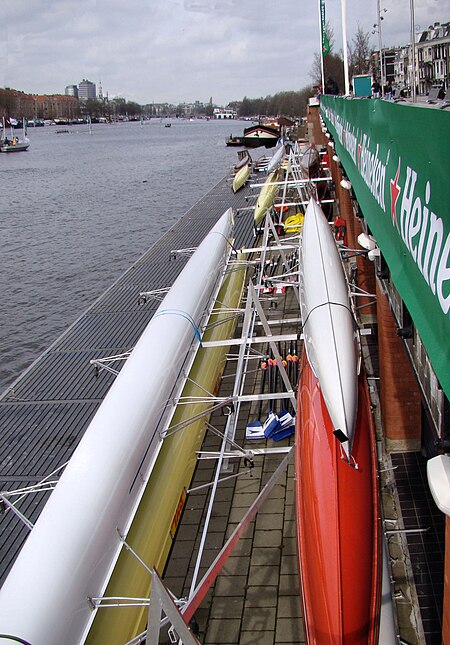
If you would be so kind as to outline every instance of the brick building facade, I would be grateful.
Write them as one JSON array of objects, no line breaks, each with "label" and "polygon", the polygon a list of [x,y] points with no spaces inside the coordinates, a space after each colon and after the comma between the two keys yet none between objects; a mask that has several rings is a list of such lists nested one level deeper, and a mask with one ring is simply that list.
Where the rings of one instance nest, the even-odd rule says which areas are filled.
[{"label": "brick building facade", "polygon": [[33,95],[11,89],[0,89],[0,118],[10,116],[19,119],[23,117],[29,120],[34,118],[51,119],[70,119],[77,118],[80,113],[79,99],[73,96],[57,95]]}]

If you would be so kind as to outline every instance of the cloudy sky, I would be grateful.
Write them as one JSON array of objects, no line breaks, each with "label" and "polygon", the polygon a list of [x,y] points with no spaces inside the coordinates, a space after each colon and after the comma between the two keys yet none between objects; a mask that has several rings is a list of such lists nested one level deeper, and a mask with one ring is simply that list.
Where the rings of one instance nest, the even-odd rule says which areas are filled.
[{"label": "cloudy sky", "polygon": [[[103,93],[143,103],[156,102],[208,101],[211,96],[216,105],[247,96],[254,98],[286,90],[297,90],[311,83],[310,73],[314,52],[319,50],[318,23],[318,0],[167,0],[0,0],[0,87],[10,87],[30,93],[64,93],[65,85],[78,83],[84,78],[103,85]],[[410,41],[410,0],[380,0],[383,11],[382,36],[384,45],[405,44]],[[369,33],[377,19],[377,0],[347,0],[347,40],[351,42],[358,25]],[[416,31],[422,30],[435,21],[450,22],[450,0],[414,0]],[[326,0],[326,16],[334,29],[336,50],[342,49],[341,0]],[[370,36],[374,47],[378,47],[378,34]]]}]

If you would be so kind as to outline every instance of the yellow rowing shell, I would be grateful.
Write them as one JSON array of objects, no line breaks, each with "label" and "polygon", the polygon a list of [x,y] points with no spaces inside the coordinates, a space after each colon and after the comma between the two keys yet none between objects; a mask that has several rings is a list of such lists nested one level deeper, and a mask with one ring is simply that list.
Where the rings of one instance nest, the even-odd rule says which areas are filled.
[{"label": "yellow rowing shell", "polygon": [[233,192],[235,193],[245,184],[248,179],[250,175],[250,170],[248,162],[241,168],[239,170],[236,174],[233,181],[232,188]]},{"label": "yellow rowing shell", "polygon": [[254,215],[254,225],[258,226],[269,209],[274,203],[275,198],[278,192],[279,187],[280,186],[273,182],[277,182],[279,176],[278,171],[273,171],[267,178],[260,191],[255,208]]},{"label": "yellow rowing shell", "polygon": [[[164,441],[146,489],[127,537],[127,542],[150,568],[154,567],[162,574],[185,501],[185,489],[189,486],[196,464],[196,451],[200,449],[206,429],[207,416],[168,436]],[[110,645],[122,645],[145,629],[148,616],[148,607],[119,607],[98,610],[86,642],[90,645],[104,643]],[[229,338],[233,335],[236,321],[226,309],[238,307],[242,296],[246,269],[239,269],[230,271],[219,292],[215,307],[203,339],[216,340]],[[225,364],[228,347],[199,348],[181,397],[203,397],[205,390],[216,392]],[[116,565],[105,593],[106,597],[120,597],[148,598],[150,593],[150,575],[129,551],[123,549]],[[177,406],[171,425],[174,426],[204,411],[211,404],[197,403]]]}]

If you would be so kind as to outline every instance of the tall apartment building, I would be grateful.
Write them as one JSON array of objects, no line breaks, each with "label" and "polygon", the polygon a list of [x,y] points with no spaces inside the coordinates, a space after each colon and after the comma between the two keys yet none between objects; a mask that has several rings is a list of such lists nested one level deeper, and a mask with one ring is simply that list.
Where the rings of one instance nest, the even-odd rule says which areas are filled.
[{"label": "tall apartment building", "polygon": [[83,79],[83,81],[79,83],[78,88],[78,96],[80,100],[85,101],[89,100],[96,99],[96,85],[89,80]]}]

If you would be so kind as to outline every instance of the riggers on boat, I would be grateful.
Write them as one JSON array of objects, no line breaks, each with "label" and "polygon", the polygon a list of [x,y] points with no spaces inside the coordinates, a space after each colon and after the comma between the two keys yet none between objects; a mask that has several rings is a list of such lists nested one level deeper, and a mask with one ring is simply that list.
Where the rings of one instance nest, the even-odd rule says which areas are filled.
[{"label": "riggers on boat", "polygon": [[[199,331],[206,322],[206,314],[216,296],[228,257],[233,215],[229,208],[202,242],[181,273],[146,328],[91,422],[24,545],[0,592],[0,632],[39,645],[83,644],[96,613],[90,598],[102,597],[123,547],[122,538],[127,535],[163,443],[160,434],[170,420],[167,402],[181,390],[200,343]],[[11,643],[9,639],[0,638],[0,642]]]},{"label": "riggers on boat", "polygon": [[[186,500],[185,489],[189,486],[196,464],[195,451],[199,450],[205,433],[207,417],[203,416],[179,430],[171,431],[198,414],[202,414],[211,404],[194,403],[179,405],[176,410],[143,497],[126,540],[147,564],[162,573]],[[115,609],[99,609],[87,640],[88,644],[108,643],[108,645],[121,645],[144,630],[148,616],[148,607],[121,608]],[[218,295],[214,310],[202,339],[203,341],[222,340],[233,336],[236,319],[231,316],[228,310],[239,306],[245,281],[245,269],[241,268],[229,272]],[[199,349],[182,394],[182,399],[203,396],[205,390],[216,394],[226,358],[227,347]],[[147,598],[150,592],[150,575],[129,551],[123,549],[106,590],[106,596],[121,596]]]},{"label": "riggers on boat", "polygon": [[250,167],[248,162],[244,166],[239,169],[234,177],[232,185],[232,189],[235,194],[242,186],[244,186],[250,175]]},{"label": "riggers on boat", "polygon": [[319,205],[311,198],[306,210],[301,236],[299,261],[300,271],[301,311],[306,352],[311,366],[319,382],[321,390],[332,424],[331,430],[342,443],[342,447],[349,459],[351,453],[356,417],[358,387],[357,383],[358,361],[358,346],[353,313],[351,309],[348,287],[338,249],[329,225]]},{"label": "riggers on boat", "polygon": [[279,189],[279,185],[276,183],[279,179],[279,171],[277,169],[268,176],[260,191],[255,208],[254,215],[254,224],[256,228],[259,225],[266,213],[274,203],[274,201]]},{"label": "riggers on boat", "polygon": [[380,530],[380,511],[376,469],[375,435],[367,385],[364,373],[360,373],[358,381],[359,391],[357,417],[352,451],[353,465],[342,459],[341,446],[333,435],[333,425],[318,382],[304,352],[302,357],[298,398],[296,441],[296,483],[297,539],[301,590],[307,643],[319,645],[381,645],[378,636],[381,593],[382,560]]}]

